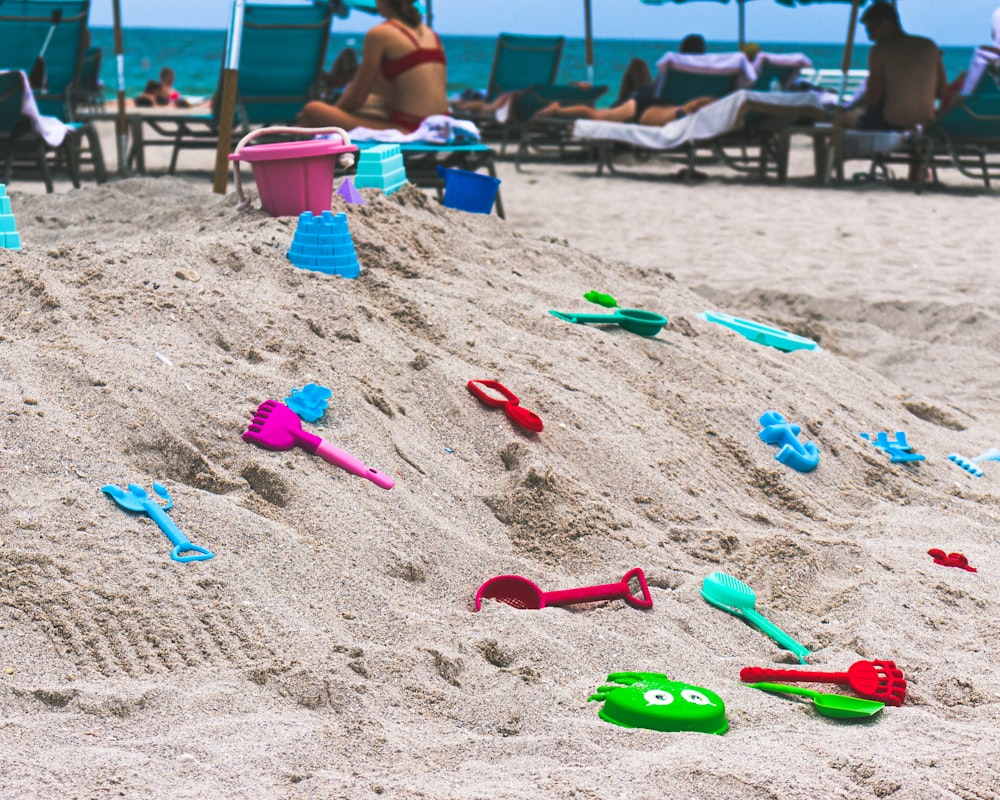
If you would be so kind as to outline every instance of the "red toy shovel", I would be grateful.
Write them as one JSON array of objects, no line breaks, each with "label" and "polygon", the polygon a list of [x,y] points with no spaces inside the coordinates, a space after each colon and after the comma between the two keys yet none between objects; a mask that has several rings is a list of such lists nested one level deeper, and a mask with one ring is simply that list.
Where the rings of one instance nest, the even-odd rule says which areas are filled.
[{"label": "red toy shovel", "polygon": [[[470,380],[467,384],[468,390],[489,407],[502,407],[507,416],[517,424],[532,432],[541,432],[543,428],[543,422],[536,414],[520,406],[519,399],[515,394],[498,382],[493,380]],[[500,393],[504,397],[498,398],[489,394],[481,387],[492,389]]]},{"label": "red toy shovel", "polygon": [[907,685],[902,671],[897,668],[893,661],[858,661],[851,665],[847,672],[826,672],[768,669],[756,667],[744,667],[740,673],[741,680],[748,683],[772,680],[796,682],[820,682],[833,683],[847,686],[860,697],[883,702],[888,705],[901,706],[905,699]]},{"label": "red toy shovel", "polygon": [[[519,609],[537,610],[550,606],[561,606],[622,598],[630,606],[640,609],[652,609],[652,600],[643,571],[639,568],[634,568],[625,574],[622,580],[617,583],[550,592],[544,592],[532,581],[517,575],[503,575],[490,579],[479,588],[475,598],[475,610],[480,611],[482,599],[493,599]],[[641,597],[633,596],[629,583],[635,577],[641,588]]]}]

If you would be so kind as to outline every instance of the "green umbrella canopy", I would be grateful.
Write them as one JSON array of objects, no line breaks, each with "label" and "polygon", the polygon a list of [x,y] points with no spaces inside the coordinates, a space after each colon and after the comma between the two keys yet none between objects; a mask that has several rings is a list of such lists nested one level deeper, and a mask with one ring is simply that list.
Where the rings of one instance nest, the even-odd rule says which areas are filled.
[{"label": "green umbrella canopy", "polygon": [[[335,4],[335,13],[339,16],[343,18],[347,17],[352,10],[360,11],[371,14],[378,14],[376,0],[336,0]],[[425,15],[429,26],[431,23],[431,17],[430,0],[428,0],[425,8],[425,3],[419,2],[415,4],[420,13]]]}]

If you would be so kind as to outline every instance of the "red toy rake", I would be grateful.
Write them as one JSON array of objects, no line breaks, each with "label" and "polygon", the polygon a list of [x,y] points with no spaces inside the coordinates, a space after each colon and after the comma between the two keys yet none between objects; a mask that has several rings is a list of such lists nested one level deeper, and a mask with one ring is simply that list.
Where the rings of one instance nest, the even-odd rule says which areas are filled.
[{"label": "red toy rake", "polygon": [[905,698],[906,690],[906,682],[902,671],[898,669],[892,661],[858,661],[851,665],[847,672],[829,672],[786,670],[774,670],[757,667],[746,667],[741,670],[740,675],[741,680],[748,683],[776,680],[791,682],[816,682],[833,683],[847,686],[860,697],[884,702],[888,705],[901,706]]}]

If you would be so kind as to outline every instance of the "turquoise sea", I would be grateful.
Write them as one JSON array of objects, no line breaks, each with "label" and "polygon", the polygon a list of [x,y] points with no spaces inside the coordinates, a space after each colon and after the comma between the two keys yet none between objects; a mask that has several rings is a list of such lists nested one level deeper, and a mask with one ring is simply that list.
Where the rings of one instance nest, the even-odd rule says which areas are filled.
[{"label": "turquoise sea", "polygon": [[[161,66],[171,66],[177,72],[177,87],[185,95],[211,96],[217,83],[225,41],[225,31],[192,31],[176,29],[127,29],[124,34],[126,83],[129,96],[140,93],[147,80],[156,78]],[[468,87],[481,88],[487,85],[495,44],[495,37],[447,36],[441,37],[448,57],[449,93],[457,93]],[[595,82],[612,87],[606,97],[613,98],[622,72],[632,56],[644,58],[652,65],[665,51],[676,50],[679,40],[598,40],[594,42]],[[816,68],[840,69],[843,45],[759,42],[764,50],[776,52],[805,52],[812,60]],[[562,82],[587,79],[583,39],[567,39],[558,78]],[[94,28],[92,32],[93,43],[103,49],[102,79],[110,100],[117,84],[112,29]],[[943,51],[947,74],[951,80],[968,66],[973,47],[945,47]],[[360,47],[360,36],[332,33],[328,52],[327,67],[344,46]],[[855,49],[851,68],[865,68],[868,46],[864,43]],[[733,51],[736,43],[716,42],[709,45],[710,51]]]}]

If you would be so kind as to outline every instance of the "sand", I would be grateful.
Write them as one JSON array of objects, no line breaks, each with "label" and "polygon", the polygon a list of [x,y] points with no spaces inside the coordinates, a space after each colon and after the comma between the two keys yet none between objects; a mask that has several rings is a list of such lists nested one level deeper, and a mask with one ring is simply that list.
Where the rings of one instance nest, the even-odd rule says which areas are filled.
[{"label": "sand", "polygon": [[[295,269],[285,258],[296,221],[235,210],[234,195],[212,195],[204,174],[127,179],[47,196],[24,182],[9,187],[24,251],[0,251],[3,436],[0,469],[0,798],[851,798],[997,798],[998,762],[998,463],[975,479],[946,458],[1000,446],[997,382],[1000,306],[995,271],[996,198],[962,187],[919,195],[880,185],[833,189],[752,184],[718,175],[692,186],[662,179],[594,178],[586,165],[501,166],[508,221],[445,209],[413,186],[389,198],[366,189],[364,207],[344,206],[363,272],[357,281]],[[754,628],[704,602],[698,589],[713,571],[726,571],[754,587],[759,610],[809,649],[812,669],[841,671],[860,659],[892,659],[907,675],[907,702],[860,723],[821,718],[807,702],[742,687],[741,666],[797,667],[795,658]],[[615,671],[656,671],[722,696],[731,728],[723,736],[628,729],[605,723],[588,697]],[[312,381],[333,391],[324,418],[304,426],[397,480],[389,492],[298,449],[271,453],[240,439],[255,407]],[[654,607],[646,612],[617,601],[525,612],[492,602],[472,613],[475,589],[493,575],[522,574],[548,591],[617,581],[633,566],[646,571]],[[175,524],[215,559],[180,565],[152,520],[120,511],[100,487],[158,481],[171,492]],[[547,310],[586,311],[589,289],[671,319],[656,338],[557,320]],[[822,454],[815,472],[792,471],[758,437],[760,415],[771,408],[797,424]],[[698,317],[705,309],[733,313],[817,339],[820,350],[781,353]],[[530,436],[465,390],[469,379],[498,379],[546,424]],[[858,434],[902,430],[925,462],[895,465]],[[978,573],[936,565],[926,553],[932,547],[965,553]]]}]

